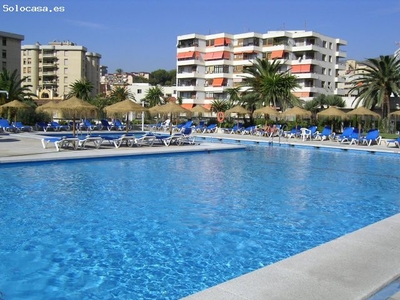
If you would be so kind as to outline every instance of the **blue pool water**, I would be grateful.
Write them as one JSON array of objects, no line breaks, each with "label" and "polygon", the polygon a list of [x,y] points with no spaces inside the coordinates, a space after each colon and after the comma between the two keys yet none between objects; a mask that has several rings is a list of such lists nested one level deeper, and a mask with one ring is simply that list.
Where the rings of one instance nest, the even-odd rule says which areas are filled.
[{"label": "blue pool water", "polygon": [[2,165],[0,204],[0,291],[6,299],[177,299],[283,259],[400,212],[400,200],[397,192],[400,188],[399,157],[280,147],[248,147],[247,151],[212,152],[208,154],[177,154],[161,156],[120,158],[24,164]]}]

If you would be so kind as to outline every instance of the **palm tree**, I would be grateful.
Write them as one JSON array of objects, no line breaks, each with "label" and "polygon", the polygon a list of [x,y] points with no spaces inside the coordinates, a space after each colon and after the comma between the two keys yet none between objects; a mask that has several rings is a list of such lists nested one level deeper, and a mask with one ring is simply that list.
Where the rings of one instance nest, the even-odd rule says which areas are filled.
[{"label": "palm tree", "polygon": [[69,86],[71,91],[67,94],[67,98],[72,98],[70,97],[74,96],[85,101],[90,101],[91,97],[91,93],[94,88],[93,84],[88,80],[85,78],[80,79],[82,80],[77,80]]},{"label": "palm tree", "polygon": [[[373,110],[376,106],[382,107],[382,117],[386,118],[390,111],[390,97],[392,94],[396,96],[400,95],[400,60],[398,60],[394,57],[388,56],[380,56],[379,59],[368,58],[365,63],[359,63],[364,66],[361,73],[354,76],[358,76],[352,79],[353,87],[350,92],[356,91],[357,95],[354,101],[357,107],[361,102],[364,107],[366,107]],[[361,71],[359,68],[357,71]]]},{"label": "palm tree", "polygon": [[338,107],[345,107],[345,103],[341,96],[335,95],[329,95],[321,94],[314,98],[310,101],[308,101],[303,104],[303,108],[313,113],[313,118],[316,118],[316,114],[321,111],[325,109],[327,107],[333,106]]},{"label": "palm tree", "polygon": [[289,106],[297,105],[300,103],[299,99],[292,94],[292,91],[299,86],[297,82],[297,77],[288,73],[289,71],[281,72],[281,63],[277,60],[270,61],[257,58],[254,64],[244,69],[244,73],[248,75],[243,79],[242,87],[246,88],[246,93],[254,93],[253,98],[258,97],[260,103],[269,105],[272,104],[276,107],[278,102],[285,108]]},{"label": "palm tree", "polygon": [[117,86],[113,88],[110,94],[110,97],[113,103],[119,102],[128,99],[135,100],[134,95],[125,87],[121,86]]},{"label": "palm tree", "polygon": [[162,87],[156,86],[154,86],[149,89],[146,94],[145,99],[148,102],[149,106],[150,108],[159,104],[163,104],[163,95],[164,95]]},{"label": "palm tree", "polygon": [[326,104],[328,107],[333,106],[338,107],[342,107],[342,108],[346,106],[345,102],[341,96],[337,95],[327,95],[325,100]]},{"label": "palm tree", "polygon": [[0,75],[0,90],[8,92],[8,101],[6,98],[4,93],[0,94],[0,104],[4,104],[7,102],[14,100],[23,100],[27,98],[36,97],[36,95],[31,92],[29,88],[31,85],[22,86],[22,83],[26,81],[28,77],[24,77],[21,79],[17,74],[17,70],[14,70],[12,73],[4,68]]},{"label": "palm tree", "polygon": [[231,108],[228,102],[224,100],[216,99],[212,101],[211,107],[211,111],[214,112],[223,112]]}]

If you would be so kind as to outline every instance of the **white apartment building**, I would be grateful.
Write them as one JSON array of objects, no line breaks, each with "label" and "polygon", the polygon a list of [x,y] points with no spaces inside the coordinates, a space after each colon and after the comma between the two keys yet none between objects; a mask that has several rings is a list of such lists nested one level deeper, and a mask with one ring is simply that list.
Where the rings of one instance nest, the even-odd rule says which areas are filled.
[{"label": "white apartment building", "polygon": [[279,59],[282,63],[281,71],[288,71],[292,74],[297,76],[300,88],[294,91],[294,94],[304,100],[310,100],[320,94],[331,94],[344,95],[344,91],[340,88],[342,80],[338,71],[346,69],[342,59],[346,58],[346,54],[341,48],[348,43],[342,39],[329,37],[315,32],[298,30],[299,31],[272,31],[265,33],[250,32],[239,34],[233,34],[221,33],[209,35],[193,34],[182,35],[177,37],[177,96],[182,98],[185,108],[192,108],[196,103],[209,108],[214,99],[227,99],[226,90],[240,85],[244,77],[243,68],[255,62],[255,58],[270,59]]},{"label": "white apartment building", "polygon": [[[127,85],[127,88],[131,94],[135,97],[135,101],[139,103],[145,98],[149,90],[150,89],[154,87],[148,83],[133,83],[129,85]],[[160,90],[161,89],[163,93],[163,97],[166,98],[172,97],[176,98],[176,87],[172,86],[160,86]]]},{"label": "white apartment building", "polygon": [[5,69],[12,72],[16,69],[19,76],[21,73],[21,57],[20,53],[21,47],[21,43],[24,39],[24,36],[18,34],[0,31],[0,51],[1,55],[0,62],[0,70]]},{"label": "white apartment building", "polygon": [[97,53],[87,51],[86,47],[77,45],[69,41],[54,41],[45,46],[38,43],[34,45],[23,45],[20,50],[22,61],[21,60],[22,76],[28,78],[25,84],[32,86],[31,91],[37,95],[39,99],[49,98],[56,99],[62,99],[68,94],[70,90],[69,86],[76,81],[85,78],[93,84],[94,88],[92,92],[93,96],[100,92],[100,63],[101,55]]}]

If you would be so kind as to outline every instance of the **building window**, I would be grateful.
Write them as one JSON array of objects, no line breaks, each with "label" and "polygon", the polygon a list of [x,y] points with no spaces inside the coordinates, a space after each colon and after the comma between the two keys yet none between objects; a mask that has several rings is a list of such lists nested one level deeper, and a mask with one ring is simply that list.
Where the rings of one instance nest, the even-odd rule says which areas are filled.
[{"label": "building window", "polygon": [[332,62],[332,56],[329,56],[329,62],[333,63]]},{"label": "building window", "polygon": [[2,40],[2,45],[5,46],[7,46],[7,40],[4,36]]},{"label": "building window", "polygon": [[68,83],[68,77],[66,75],[64,78],[64,83]]},{"label": "building window", "polygon": [[214,46],[214,39],[210,40],[208,40],[206,41],[206,45],[207,47],[212,46]]},{"label": "building window", "polygon": [[329,49],[333,49],[333,45],[331,41],[329,44]]},{"label": "building window", "polygon": [[68,51],[66,49],[64,52],[64,56],[68,56]]},{"label": "building window", "polygon": [[142,94],[142,89],[137,89],[137,94]]},{"label": "building window", "polygon": [[272,38],[266,38],[268,39],[263,39],[263,46],[273,46],[274,44],[274,39]]},{"label": "building window", "polygon": [[31,58],[28,58],[27,60],[27,64],[31,64],[32,60],[31,62]]},{"label": "building window", "polygon": [[229,66],[225,65],[217,65],[219,66],[214,66],[214,73],[229,73]]},{"label": "building window", "polygon": [[322,68],[322,74],[326,75],[326,68]]},{"label": "building window", "polygon": [[31,73],[31,67],[28,67],[27,69],[27,73]]},{"label": "building window", "polygon": [[23,67],[23,73],[26,73],[26,67]]},{"label": "building window", "polygon": [[5,59],[7,58],[7,55],[6,50],[2,50],[2,58]]},{"label": "building window", "polygon": [[324,54],[322,54],[322,61],[326,61],[326,55]]},{"label": "building window", "polygon": [[322,47],[325,48],[327,48],[327,42],[325,41],[323,41]]},{"label": "building window", "polygon": [[64,74],[68,74],[68,68],[64,68]]},{"label": "building window", "polygon": [[64,59],[64,65],[67,66],[68,64],[68,59]]},{"label": "building window", "polygon": [[332,69],[329,69],[328,71],[328,75],[331,76],[332,74]]},{"label": "building window", "polygon": [[6,69],[7,66],[6,61],[3,61],[2,64],[2,69]]}]

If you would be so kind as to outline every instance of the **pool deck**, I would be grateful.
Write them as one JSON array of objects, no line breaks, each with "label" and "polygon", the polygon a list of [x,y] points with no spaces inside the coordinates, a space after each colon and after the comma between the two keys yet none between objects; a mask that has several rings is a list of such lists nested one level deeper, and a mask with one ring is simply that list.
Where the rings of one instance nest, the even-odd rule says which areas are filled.
[{"label": "pool deck", "polygon": [[[400,300],[399,283],[395,289],[389,289],[390,283],[400,277],[400,214],[391,217],[289,258],[184,298],[189,300],[202,299],[228,299],[233,300],[253,299],[358,299],[367,299],[376,300],[385,299]],[[168,147],[161,145],[137,147],[121,147],[117,149],[111,145],[106,145],[100,149],[90,148],[82,150],[62,150],[58,152],[51,143],[47,149],[42,148],[40,133],[0,134],[0,164],[20,162],[74,159],[84,158],[158,154],[197,151],[214,151],[242,148],[241,141],[255,144],[265,142],[279,145],[321,148],[325,147],[346,150],[364,151],[371,154],[380,152],[393,155],[400,155],[400,149],[393,146],[389,147],[385,144],[369,146],[351,145],[328,141],[302,141],[298,139],[272,139],[248,135],[214,134],[198,134],[198,140],[202,142],[197,145],[173,146]],[[222,138],[240,144],[219,143]],[[381,290],[382,296],[370,297]]]}]

